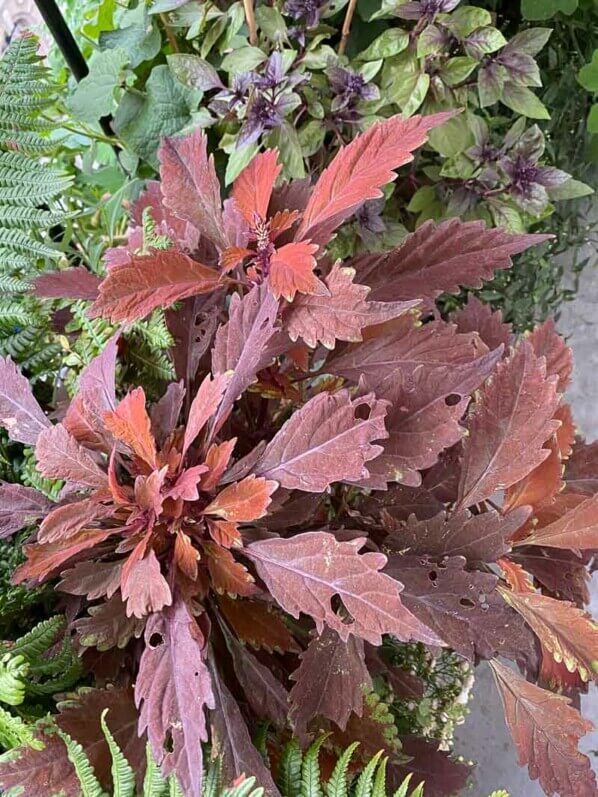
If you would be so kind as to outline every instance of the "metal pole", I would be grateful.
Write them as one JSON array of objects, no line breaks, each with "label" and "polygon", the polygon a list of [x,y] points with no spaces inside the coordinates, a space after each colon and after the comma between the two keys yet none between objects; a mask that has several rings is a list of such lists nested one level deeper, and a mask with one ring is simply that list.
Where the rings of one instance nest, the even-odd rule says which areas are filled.
[{"label": "metal pole", "polygon": [[[79,82],[90,72],[84,57],[55,0],[34,0],[38,9],[75,78]],[[110,122],[110,117],[101,117],[100,124],[105,134],[109,136],[114,135]]]}]

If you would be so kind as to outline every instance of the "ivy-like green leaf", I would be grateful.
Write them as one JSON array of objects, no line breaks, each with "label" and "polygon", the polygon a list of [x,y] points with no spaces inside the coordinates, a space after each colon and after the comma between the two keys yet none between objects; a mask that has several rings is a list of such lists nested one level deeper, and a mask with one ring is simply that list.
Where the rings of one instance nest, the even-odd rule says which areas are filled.
[{"label": "ivy-like green leaf", "polygon": [[122,81],[125,67],[129,61],[129,55],[125,49],[119,47],[101,52],[96,52],[90,62],[88,75],[79,82],[71,96],[69,104],[74,115],[82,121],[89,123],[97,122],[101,117],[112,113],[115,100],[115,91]]}]

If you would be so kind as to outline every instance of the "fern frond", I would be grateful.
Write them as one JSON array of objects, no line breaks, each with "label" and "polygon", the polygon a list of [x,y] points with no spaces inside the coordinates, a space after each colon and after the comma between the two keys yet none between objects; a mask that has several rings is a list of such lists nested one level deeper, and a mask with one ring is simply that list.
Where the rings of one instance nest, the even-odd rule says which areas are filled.
[{"label": "fern frond", "polygon": [[30,283],[15,276],[8,274],[0,273],[0,293],[7,295],[8,294],[24,293],[30,290]]},{"label": "fern frond", "polygon": [[328,737],[327,733],[317,738],[304,753],[303,758],[301,772],[301,797],[322,797],[321,776],[319,762],[319,754],[321,747]]},{"label": "fern frond", "polygon": [[18,331],[21,327],[25,327],[32,324],[35,324],[36,318],[27,307],[11,299],[0,299],[0,329],[12,333]]},{"label": "fern frond", "polygon": [[111,757],[111,770],[113,785],[113,797],[135,797],[135,774],[129,763],[117,744],[106,722],[106,718],[108,711],[107,709],[103,711],[100,719],[101,727],[109,749]]},{"label": "fern frond", "polygon": [[[409,773],[404,780],[395,792],[393,797],[409,797],[408,791],[411,783],[412,777],[412,773]],[[423,797],[423,783],[420,783],[416,789],[411,793],[410,797]]]},{"label": "fern frond", "polygon": [[215,759],[208,762],[207,767],[204,767],[202,792],[203,793],[202,797],[219,797],[221,788],[222,776],[222,763],[220,759]]},{"label": "fern frond", "polygon": [[[72,183],[72,177],[61,169],[54,168],[42,156],[53,152],[60,143],[51,135],[57,127],[52,120],[44,117],[43,112],[56,102],[60,88],[48,79],[49,73],[38,54],[38,39],[29,32],[11,41],[0,62],[0,293],[12,299],[0,298],[0,349],[23,367],[26,359],[38,376],[43,369],[47,374],[55,363],[56,347],[43,353],[15,341],[14,336],[25,330],[44,328],[48,321],[41,304],[28,294],[24,277],[38,273],[47,260],[55,260],[61,253],[49,238],[53,226],[63,223],[71,216],[60,208],[59,200]],[[40,335],[28,333],[29,338],[41,343]]]},{"label": "fern frond", "polygon": [[168,797],[185,797],[185,796],[173,773],[169,778],[168,783],[169,790],[168,793]]},{"label": "fern frond", "polygon": [[33,729],[20,717],[12,714],[1,706],[0,709],[0,747],[9,750],[18,747],[25,746],[37,748],[41,747],[41,743],[34,738]]},{"label": "fern frond", "polygon": [[224,789],[221,793],[221,797],[263,797],[264,789],[257,786],[255,777],[248,777],[238,785]]},{"label": "fern frond", "polygon": [[372,797],[386,797],[386,769],[388,761],[387,757],[383,758],[378,767],[374,780],[372,792]]},{"label": "fern frond", "polygon": [[376,771],[380,760],[383,754],[383,751],[379,751],[376,755],[371,758],[359,776],[355,789],[354,797],[371,797],[372,795]]},{"label": "fern frond", "polygon": [[302,783],[302,771],[303,755],[298,743],[295,739],[291,739],[283,748],[279,764],[278,772],[277,783],[282,794],[286,797],[301,797]]},{"label": "fern frond", "polygon": [[[55,258],[59,254],[58,251],[40,241],[35,240],[34,238],[21,230],[12,228],[0,227],[0,247],[14,251],[18,254],[21,253],[41,257]],[[0,203],[2,200],[2,195],[0,191]]]},{"label": "fern frond", "polygon": [[71,738],[71,737],[58,728],[57,733],[66,745],[68,758],[72,764],[80,784],[81,788],[81,797],[108,797],[102,788],[96,777],[90,762],[82,746]]},{"label": "fern frond", "polygon": [[60,615],[56,615],[46,620],[41,622],[37,625],[29,632],[11,644],[9,650],[11,655],[21,655],[34,665],[42,665],[45,655],[50,647],[54,644],[65,627],[66,623],[65,618]]},{"label": "fern frond", "polygon": [[13,655],[7,652],[0,660],[0,702],[13,706],[20,705],[24,700],[27,686],[26,681],[29,671],[29,662],[21,655]]},{"label": "fern frond", "polygon": [[355,751],[359,745],[359,742],[354,742],[342,753],[337,762],[329,780],[325,785],[325,789],[326,797],[348,797],[348,771],[351,760]]},{"label": "fern frond", "polygon": [[43,493],[48,497],[56,501],[64,483],[61,481],[48,479],[42,476],[37,468],[37,462],[34,452],[30,449],[26,449],[24,453],[24,458],[21,473],[21,481],[27,486],[33,487]]},{"label": "fern frond", "polygon": [[168,785],[163,779],[159,768],[152,755],[149,742],[146,747],[146,770],[143,785],[143,797],[168,797]]}]

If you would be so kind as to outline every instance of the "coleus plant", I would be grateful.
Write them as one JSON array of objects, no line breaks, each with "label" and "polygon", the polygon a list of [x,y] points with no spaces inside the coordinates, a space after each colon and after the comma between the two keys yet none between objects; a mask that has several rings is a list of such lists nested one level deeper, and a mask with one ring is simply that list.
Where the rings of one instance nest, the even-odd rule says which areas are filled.
[{"label": "coleus plant", "polygon": [[[584,553],[598,547],[595,525],[598,464],[594,448],[575,443],[570,411],[560,398],[571,373],[571,354],[549,321],[518,342],[500,316],[473,299],[449,321],[434,306],[439,294],[477,286],[545,236],[510,234],[475,221],[427,222],[393,251],[333,262],[326,250],[337,229],[383,188],[447,114],[381,121],[341,150],[313,186],[307,181],[280,183],[276,151],[261,153],[238,177],[225,203],[203,133],[162,141],[160,173],[136,204],[127,244],[106,252],[107,271],[89,312],[125,324],[167,307],[177,380],[151,408],[138,386],[118,400],[114,386],[119,333],[82,373],[77,394],[55,424],[49,419],[10,359],[0,365],[0,418],[12,439],[34,447],[40,473],[65,482],[57,506],[27,487],[3,485],[4,534],[40,522],[14,579],[33,584],[59,577],[74,635],[97,679],[133,686],[141,736],[146,734],[165,775],[174,772],[186,797],[201,795],[203,741],[222,758],[226,778],[253,773],[271,795],[277,788],[249,733],[259,719],[306,742],[318,729],[330,730],[329,745],[359,740],[366,755],[386,748],[397,777],[412,765],[425,775],[429,794],[455,793],[465,782],[468,770],[420,738],[403,739],[403,758],[373,692],[373,675],[401,683],[382,645],[415,640],[433,647],[448,646],[472,662],[490,658],[520,757],[548,794],[595,795],[596,783],[588,759],[577,750],[577,740],[590,726],[553,688],[580,688],[597,673],[598,630],[582,608],[587,599],[587,559]],[[48,747],[0,764],[0,785],[37,795]],[[82,270],[76,268],[55,274],[51,296],[76,293]],[[151,213],[163,248],[147,247],[139,221]],[[516,661],[522,676],[495,657]]]}]

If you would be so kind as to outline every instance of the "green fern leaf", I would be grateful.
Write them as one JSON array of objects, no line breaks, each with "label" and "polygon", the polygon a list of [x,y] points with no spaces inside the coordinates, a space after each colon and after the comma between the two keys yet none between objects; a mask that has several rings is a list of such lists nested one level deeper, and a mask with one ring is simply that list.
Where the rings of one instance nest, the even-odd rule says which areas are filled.
[{"label": "green fern leaf", "polygon": [[0,702],[13,706],[19,705],[24,701],[27,684],[26,680],[29,672],[29,664],[24,656],[7,653],[0,659]]},{"label": "green fern leaf", "polygon": [[95,775],[90,762],[82,746],[71,738],[69,735],[58,729],[57,733],[66,745],[68,757],[74,768],[81,787],[81,797],[109,797],[103,790]]},{"label": "green fern leaf", "polygon": [[143,786],[143,797],[168,797],[168,785],[163,779],[159,768],[152,755],[150,745],[146,745],[146,769]]},{"label": "green fern leaf", "polygon": [[349,766],[354,753],[360,742],[354,742],[341,755],[336,764],[330,779],[325,786],[326,797],[348,797],[348,779],[347,775]]},{"label": "green fern leaf", "polygon": [[17,747],[26,746],[41,749],[44,745],[34,738],[32,727],[25,723],[21,717],[13,715],[0,706],[0,747],[9,750]]},{"label": "green fern leaf", "polygon": [[330,734],[324,734],[314,741],[304,754],[303,759],[301,773],[301,797],[322,797],[321,777],[319,763],[319,753],[322,746]]},{"label": "green fern leaf", "polygon": [[222,763],[221,759],[216,759],[214,760],[210,760],[204,770],[204,773],[202,789],[202,797],[219,797],[221,788],[222,774]]},{"label": "green fern leaf", "polygon": [[221,793],[221,797],[263,797],[264,789],[256,786],[256,781],[255,777],[246,778],[242,783],[235,786],[224,789]]},{"label": "green fern leaf", "polygon": [[100,719],[102,730],[110,751],[112,761],[111,764],[111,770],[113,785],[113,797],[135,797],[135,774],[129,763],[117,744],[106,722],[106,717],[109,711],[106,709],[102,714]]},{"label": "green fern leaf", "polygon": [[388,757],[384,757],[381,761],[377,769],[372,790],[372,797],[386,797],[386,769],[388,761]]},{"label": "green fern leaf", "polygon": [[383,751],[379,751],[375,756],[373,756],[362,771],[357,781],[355,789],[355,797],[371,797],[373,792],[374,780],[378,764],[383,754]]},{"label": "green fern leaf", "polygon": [[185,797],[182,790],[179,785],[173,773],[169,778],[168,783],[169,789],[168,793],[168,797]]},{"label": "green fern leaf", "polygon": [[303,756],[299,745],[295,739],[291,739],[283,748],[279,765],[277,783],[284,797],[301,797],[302,783],[302,766]]}]

